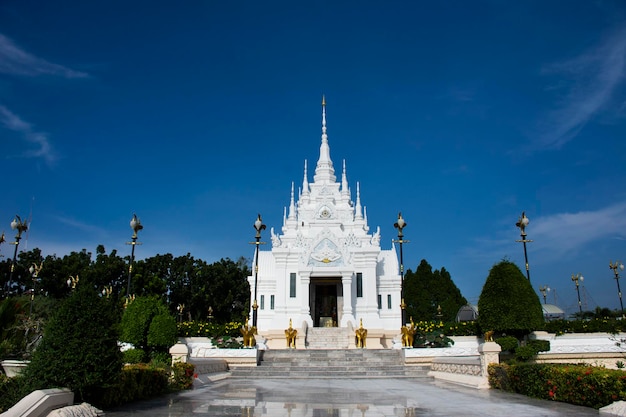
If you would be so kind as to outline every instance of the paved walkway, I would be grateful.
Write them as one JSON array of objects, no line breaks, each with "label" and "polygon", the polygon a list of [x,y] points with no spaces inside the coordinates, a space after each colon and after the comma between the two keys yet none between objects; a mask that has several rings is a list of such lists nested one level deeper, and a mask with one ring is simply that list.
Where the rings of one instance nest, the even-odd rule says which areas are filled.
[{"label": "paved walkway", "polygon": [[256,417],[260,416],[283,417],[379,417],[458,416],[555,417],[559,416],[576,417],[598,416],[599,412],[593,409],[545,400],[538,400],[496,390],[479,390],[426,379],[335,379],[253,380],[229,378],[208,384],[204,387],[157,399],[132,404],[113,410],[107,410],[106,417],[148,416],[153,417],[203,416],[220,417]]}]

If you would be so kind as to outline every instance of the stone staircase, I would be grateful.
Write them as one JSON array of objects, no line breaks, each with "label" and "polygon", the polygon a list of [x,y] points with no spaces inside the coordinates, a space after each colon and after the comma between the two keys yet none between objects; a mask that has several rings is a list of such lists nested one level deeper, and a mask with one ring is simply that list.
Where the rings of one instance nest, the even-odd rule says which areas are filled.
[{"label": "stone staircase", "polygon": [[231,377],[236,378],[291,379],[304,378],[335,379],[370,378],[427,378],[428,366],[405,366],[402,350],[382,349],[338,349],[334,350],[312,349],[287,349],[283,350],[271,350],[263,351],[258,367],[231,367]]},{"label": "stone staircase", "polygon": [[354,336],[353,332],[349,332],[348,328],[328,327],[310,327],[307,329],[306,340],[306,349],[348,349],[350,344],[350,338]]}]

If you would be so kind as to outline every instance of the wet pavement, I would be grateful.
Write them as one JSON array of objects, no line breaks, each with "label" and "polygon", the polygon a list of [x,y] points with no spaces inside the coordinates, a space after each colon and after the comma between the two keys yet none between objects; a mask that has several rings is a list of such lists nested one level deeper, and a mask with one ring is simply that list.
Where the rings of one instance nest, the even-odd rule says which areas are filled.
[{"label": "wet pavement", "polygon": [[366,417],[463,416],[552,417],[563,416],[576,417],[599,416],[598,410],[551,401],[534,399],[497,390],[479,390],[448,383],[438,382],[427,378],[411,379],[274,379],[264,380],[229,378],[207,384],[201,388],[183,392],[152,400],[130,404],[106,412],[107,417],[149,416],[154,417],[202,416],[221,417],[285,416],[298,417]]}]

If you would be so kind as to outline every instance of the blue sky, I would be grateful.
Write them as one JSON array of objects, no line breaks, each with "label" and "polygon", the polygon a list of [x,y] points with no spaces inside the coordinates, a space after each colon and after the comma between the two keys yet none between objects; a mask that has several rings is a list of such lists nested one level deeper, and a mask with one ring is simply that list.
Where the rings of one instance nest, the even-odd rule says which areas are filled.
[{"label": "blue sky", "polygon": [[[523,250],[515,223],[523,210],[530,219],[528,253],[533,287],[547,285],[554,289],[548,299],[571,312],[578,309],[572,273],[584,274],[584,306],[620,306],[609,261],[626,259],[626,2],[612,1],[276,2],[159,1],[109,2],[5,0],[0,5],[0,174],[5,182],[0,207],[0,229],[13,236],[9,225],[15,214],[32,218],[31,228],[21,247],[61,256],[85,248],[94,253],[97,244],[129,254],[130,218],[136,212],[144,225],[136,252],[139,259],[160,253],[187,254],[211,262],[224,258],[252,257],[255,214],[261,213],[267,226],[281,229],[283,208],[289,204],[291,183],[302,184],[304,159],[313,167],[319,155],[322,93],[326,95],[330,153],[338,173],[344,158],[353,195],[358,180],[371,230],[381,227],[383,249],[390,248],[398,211],[406,218],[404,265],[414,270],[423,258],[435,268],[446,267],[465,297],[476,302],[491,266],[506,257],[524,268]],[[10,246],[4,244],[0,253],[10,257]]]}]

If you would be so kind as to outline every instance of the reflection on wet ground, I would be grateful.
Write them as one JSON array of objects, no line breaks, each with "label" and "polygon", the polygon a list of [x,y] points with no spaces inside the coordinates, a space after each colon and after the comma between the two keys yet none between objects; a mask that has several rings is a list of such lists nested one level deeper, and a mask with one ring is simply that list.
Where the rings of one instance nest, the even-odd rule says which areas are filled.
[{"label": "reflection on wet ground", "polygon": [[210,384],[202,388],[159,399],[129,405],[106,413],[107,417],[146,416],[198,416],[227,417],[231,416],[246,417],[261,416],[284,417],[372,417],[377,416],[392,417],[437,416],[505,416],[510,417],[543,416],[550,417],[562,416],[575,417],[598,416],[597,410],[549,401],[538,400],[494,390],[478,390],[450,384],[438,383],[426,378],[414,379],[350,379],[332,380],[328,379],[262,380],[227,379]]}]

